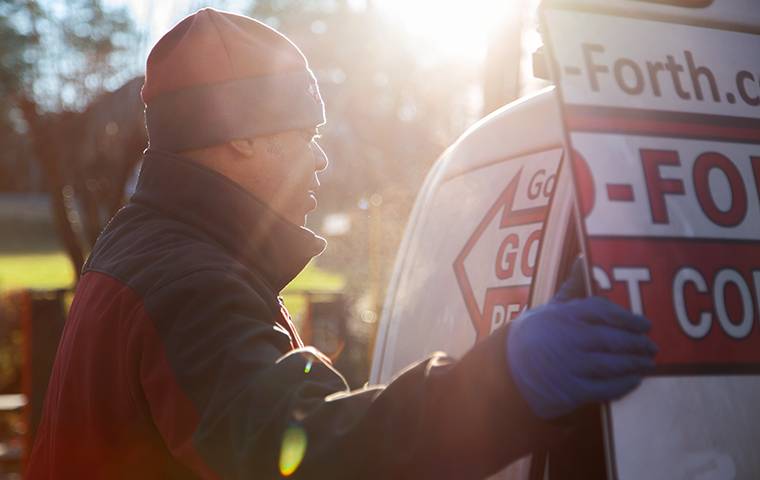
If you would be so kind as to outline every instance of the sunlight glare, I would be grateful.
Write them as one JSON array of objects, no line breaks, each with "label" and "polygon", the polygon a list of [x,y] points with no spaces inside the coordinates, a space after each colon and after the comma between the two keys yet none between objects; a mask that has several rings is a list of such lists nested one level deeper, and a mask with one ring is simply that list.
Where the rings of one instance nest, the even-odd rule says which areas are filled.
[{"label": "sunlight glare", "polygon": [[435,55],[465,58],[480,60],[485,56],[489,33],[503,22],[508,16],[517,14],[521,0],[471,0],[467,2],[452,0],[385,0],[377,3],[378,7],[383,8],[395,19],[399,20],[410,34],[423,44],[419,47],[435,49]]}]

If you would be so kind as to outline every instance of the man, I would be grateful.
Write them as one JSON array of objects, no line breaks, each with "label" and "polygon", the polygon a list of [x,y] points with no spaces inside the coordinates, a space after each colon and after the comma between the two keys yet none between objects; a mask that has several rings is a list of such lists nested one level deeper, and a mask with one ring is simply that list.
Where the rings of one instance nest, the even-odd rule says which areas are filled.
[{"label": "man", "polygon": [[85,266],[62,337],[29,470],[29,478],[301,478],[318,479],[483,478],[563,432],[565,422],[551,422],[586,404],[619,397],[634,387],[652,363],[653,346],[645,335],[649,322],[600,299],[570,300],[572,283],[548,306],[528,312],[507,328],[500,329],[456,362],[440,354],[408,369],[387,386],[349,392],[342,377],[318,351],[304,347],[277,293],[325,246],[324,240],[303,227],[307,213],[316,207],[317,175],[328,163],[313,136],[325,119],[317,84],[301,52],[281,34],[252,19],[205,8],[181,21],[156,44],[148,58],[143,97],[150,141],[136,193],[102,233]]}]

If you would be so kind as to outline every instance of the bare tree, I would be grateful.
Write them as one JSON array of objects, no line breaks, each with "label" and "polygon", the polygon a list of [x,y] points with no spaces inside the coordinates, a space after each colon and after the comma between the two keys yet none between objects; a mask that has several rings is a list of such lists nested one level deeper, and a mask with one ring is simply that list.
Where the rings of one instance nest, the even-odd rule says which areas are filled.
[{"label": "bare tree", "polygon": [[69,0],[65,9],[33,0],[6,0],[0,7],[0,37],[3,41],[2,63],[17,65],[13,70],[4,69],[0,78],[0,138],[12,138],[15,145],[22,140],[30,145],[30,153],[44,175],[44,189],[48,192],[55,226],[65,249],[78,272],[103,223],[122,201],[124,180],[138,159],[145,142],[139,87],[143,81],[135,79],[118,88],[134,69],[133,49],[138,37],[125,10],[105,8],[99,0]]}]

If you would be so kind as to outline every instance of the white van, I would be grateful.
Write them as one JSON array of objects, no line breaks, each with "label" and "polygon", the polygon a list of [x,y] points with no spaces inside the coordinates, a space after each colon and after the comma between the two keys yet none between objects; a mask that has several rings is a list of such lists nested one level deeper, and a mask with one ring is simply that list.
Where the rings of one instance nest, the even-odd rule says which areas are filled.
[{"label": "white van", "polygon": [[399,251],[376,339],[370,382],[385,383],[405,367],[437,350],[459,357],[479,340],[532,305],[549,300],[578,254],[585,253],[589,293],[604,295],[651,318],[654,324],[652,334],[661,347],[656,373],[632,394],[593,413],[571,439],[553,452],[538,452],[513,464],[497,478],[669,479],[760,478],[760,0],[554,0],[542,5],[542,28],[548,63],[557,84],[499,109],[470,128],[437,160],[419,193]]}]

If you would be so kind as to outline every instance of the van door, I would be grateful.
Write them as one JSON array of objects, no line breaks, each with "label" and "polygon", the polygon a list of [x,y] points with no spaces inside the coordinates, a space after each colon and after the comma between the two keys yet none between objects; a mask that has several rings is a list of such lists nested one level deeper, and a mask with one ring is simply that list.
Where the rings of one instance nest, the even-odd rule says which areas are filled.
[{"label": "van door", "polygon": [[[404,237],[384,306],[377,337],[370,381],[384,384],[402,369],[436,351],[444,351],[455,357],[460,356],[494,329],[519,315],[527,305],[544,223],[562,155],[558,105],[551,88],[501,109],[473,126],[436,162],[419,195]],[[509,478],[527,479],[530,462],[527,458],[513,467]]]}]

